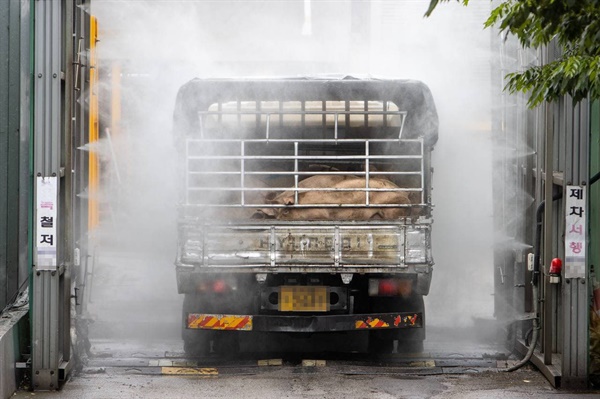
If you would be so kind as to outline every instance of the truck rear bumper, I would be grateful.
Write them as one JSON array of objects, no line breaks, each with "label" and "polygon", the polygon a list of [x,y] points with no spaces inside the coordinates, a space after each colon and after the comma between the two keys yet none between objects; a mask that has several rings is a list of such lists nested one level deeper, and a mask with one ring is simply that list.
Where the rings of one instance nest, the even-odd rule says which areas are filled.
[{"label": "truck rear bumper", "polygon": [[394,313],[335,315],[284,316],[276,315],[234,315],[212,314],[188,313],[186,325],[187,329],[212,330],[223,330],[273,332],[310,332],[363,331],[375,329],[390,329],[423,328],[423,313],[405,312],[396,312]]}]

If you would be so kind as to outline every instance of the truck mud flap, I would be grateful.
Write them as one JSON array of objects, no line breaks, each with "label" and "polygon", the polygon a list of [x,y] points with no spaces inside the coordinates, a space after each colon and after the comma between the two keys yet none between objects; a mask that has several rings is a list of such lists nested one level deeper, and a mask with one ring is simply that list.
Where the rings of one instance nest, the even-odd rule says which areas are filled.
[{"label": "truck mud flap", "polygon": [[186,327],[189,329],[216,330],[257,331],[264,332],[323,332],[410,328],[423,328],[423,314],[418,312],[403,312],[401,313],[389,313],[350,315],[320,315],[298,316],[260,315],[234,315],[212,314],[188,313]]}]

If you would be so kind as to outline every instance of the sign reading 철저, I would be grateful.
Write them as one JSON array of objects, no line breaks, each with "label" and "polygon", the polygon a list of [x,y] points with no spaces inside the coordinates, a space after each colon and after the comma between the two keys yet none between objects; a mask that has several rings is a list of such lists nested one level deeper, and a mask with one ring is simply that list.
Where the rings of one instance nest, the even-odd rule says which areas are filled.
[{"label": "sign reading \ucca0\uc800", "polygon": [[35,242],[37,259],[36,264],[37,270],[56,270],[57,266],[57,182],[57,177],[37,177],[36,215],[35,236]]},{"label": "sign reading \ucca0\uc800", "polygon": [[565,217],[565,278],[586,278],[586,238],[587,234],[586,223],[587,216],[586,201],[586,186],[566,186]]}]

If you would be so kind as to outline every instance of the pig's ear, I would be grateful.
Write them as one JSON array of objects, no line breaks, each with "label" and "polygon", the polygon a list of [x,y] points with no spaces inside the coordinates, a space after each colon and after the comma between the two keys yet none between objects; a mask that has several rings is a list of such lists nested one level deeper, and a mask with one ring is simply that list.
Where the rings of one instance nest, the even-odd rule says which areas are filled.
[{"label": "pig's ear", "polygon": [[283,199],[284,206],[285,205],[293,205],[294,203],[294,197],[292,196],[290,196]]}]

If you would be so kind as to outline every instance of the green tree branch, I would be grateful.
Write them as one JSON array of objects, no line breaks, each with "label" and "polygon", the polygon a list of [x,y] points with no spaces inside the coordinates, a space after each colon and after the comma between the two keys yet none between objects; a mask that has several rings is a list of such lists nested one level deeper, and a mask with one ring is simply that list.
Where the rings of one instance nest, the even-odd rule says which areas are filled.
[{"label": "green tree branch", "polygon": [[[484,25],[487,29],[496,26],[503,32],[508,32],[515,36],[523,47],[537,49],[547,45],[555,40],[562,48],[562,53],[556,60],[545,65],[528,67],[523,70],[508,74],[505,90],[514,93],[518,91],[529,94],[529,106],[534,107],[545,101],[550,102],[555,101],[564,96],[569,94],[576,103],[586,98],[595,99],[600,98],[600,0],[508,0],[495,7]],[[430,4],[425,16],[430,16],[439,3],[452,0],[430,0]],[[467,6],[468,0],[455,0]]]}]

